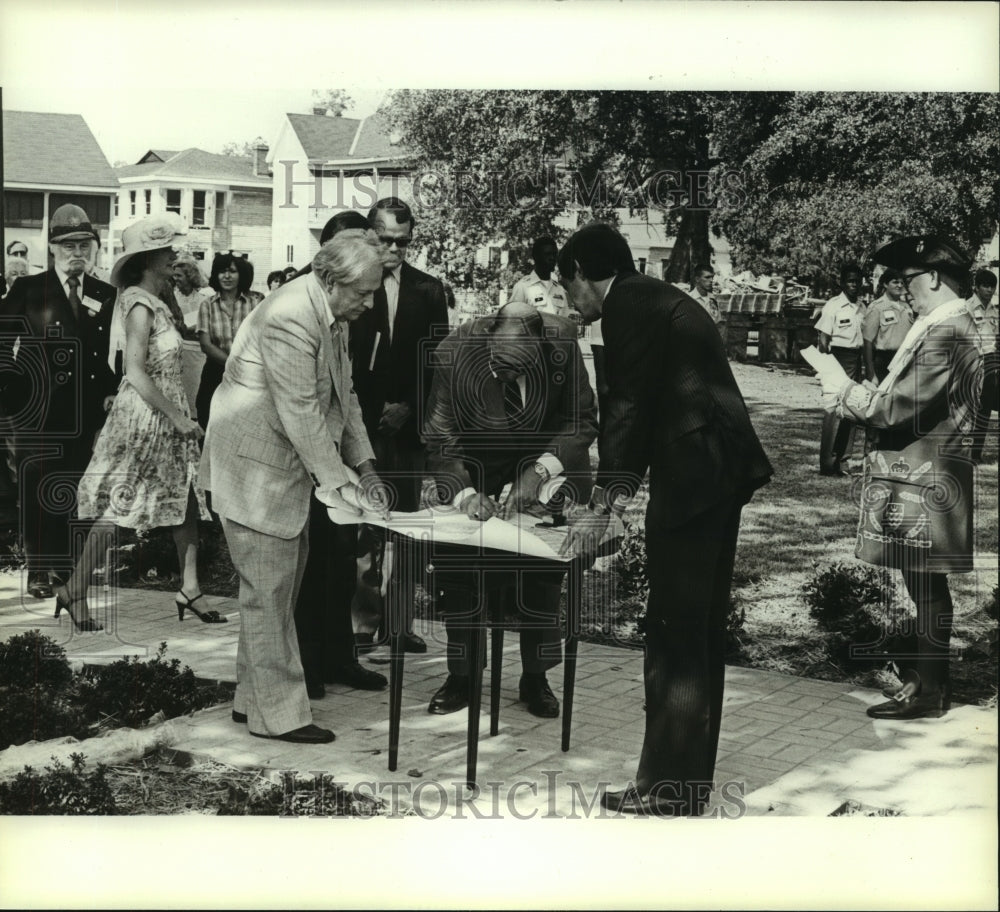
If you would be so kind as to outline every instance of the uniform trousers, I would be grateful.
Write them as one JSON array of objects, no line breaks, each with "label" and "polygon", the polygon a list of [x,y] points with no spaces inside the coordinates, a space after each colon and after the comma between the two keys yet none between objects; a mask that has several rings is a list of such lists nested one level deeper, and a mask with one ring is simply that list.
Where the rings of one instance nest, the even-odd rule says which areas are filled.
[{"label": "uniform trousers", "polygon": [[[824,415],[820,447],[820,468],[825,471],[832,471],[838,468],[840,463],[853,448],[856,425],[851,421],[839,418],[835,411],[826,411]],[[839,362],[850,379],[859,382],[863,379],[863,348],[851,348],[832,346],[831,353]]]},{"label": "uniform trousers", "polygon": [[247,714],[249,730],[257,734],[280,735],[309,724],[312,720],[294,622],[294,608],[309,550],[307,522],[297,537],[283,539],[257,531],[222,516],[221,520],[233,563],[241,581],[239,597],[241,625],[237,656],[237,684],[233,710]]},{"label": "uniform trousers", "polygon": [[663,801],[678,802],[680,814],[697,814],[703,811],[712,787],[723,703],[727,615],[741,511],[750,494],[731,496],[674,528],[656,530],[647,523],[646,540],[649,584],[644,665],[646,728],[635,784],[641,795],[652,791]]}]

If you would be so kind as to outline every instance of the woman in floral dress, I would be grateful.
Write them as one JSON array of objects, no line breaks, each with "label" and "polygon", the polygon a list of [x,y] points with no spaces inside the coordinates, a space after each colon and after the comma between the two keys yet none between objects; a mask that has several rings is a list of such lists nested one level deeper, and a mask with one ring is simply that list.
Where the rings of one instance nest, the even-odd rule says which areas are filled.
[{"label": "woman in floral dress", "polygon": [[56,615],[65,608],[79,630],[103,629],[90,617],[86,593],[93,568],[103,561],[116,525],[142,531],[167,526],[172,530],[181,572],[181,586],[176,599],[180,619],[188,608],[205,622],[216,623],[226,621],[215,612],[201,612],[191,604],[201,597],[197,568],[198,518],[209,519],[197,477],[201,429],[191,417],[181,378],[183,343],[167,305],[161,298],[170,281],[179,231],[174,220],[154,216],[123,231],[124,250],[112,269],[111,282],[122,289],[116,316],[125,326],[125,376],[95,447],[91,461],[79,484],[78,511],[80,518],[95,520],[72,578],[57,593]]}]

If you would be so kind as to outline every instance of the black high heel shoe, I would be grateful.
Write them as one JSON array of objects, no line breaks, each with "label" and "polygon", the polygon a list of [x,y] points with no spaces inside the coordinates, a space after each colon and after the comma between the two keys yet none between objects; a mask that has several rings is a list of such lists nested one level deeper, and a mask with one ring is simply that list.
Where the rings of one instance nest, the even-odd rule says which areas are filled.
[{"label": "black high heel shoe", "polygon": [[63,601],[57,593],[54,616],[57,620],[62,610],[65,610],[69,615],[73,623],[76,630],[82,632],[96,632],[104,629],[103,625],[98,622],[91,617],[78,621],[74,615],[71,606],[81,599]]},{"label": "black high heel shoe", "polygon": [[211,610],[203,612],[194,607],[194,602],[203,597],[203,593],[193,598],[189,598],[183,590],[179,590],[181,595],[185,601],[179,599],[175,599],[180,622],[184,620],[185,611],[189,609],[204,623],[224,623],[228,622],[228,618],[223,617],[215,610]]}]

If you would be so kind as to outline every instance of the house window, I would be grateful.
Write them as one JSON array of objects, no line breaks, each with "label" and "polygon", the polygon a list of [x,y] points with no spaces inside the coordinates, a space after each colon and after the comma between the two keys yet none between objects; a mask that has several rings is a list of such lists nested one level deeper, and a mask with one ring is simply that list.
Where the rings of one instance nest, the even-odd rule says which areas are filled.
[{"label": "house window", "polygon": [[223,227],[226,223],[226,193],[223,191],[217,191],[215,195],[215,206],[216,210],[215,223],[216,227]]},{"label": "house window", "polygon": [[136,213],[136,191],[129,191],[130,203],[130,215],[135,217]]},{"label": "house window", "polygon": [[207,223],[205,222],[206,208],[206,191],[195,190],[193,194],[192,219],[191,224],[197,226],[203,226]]},{"label": "house window", "polygon": [[638,257],[638,272],[644,275],[646,272],[646,263],[647,261],[645,257]]},{"label": "house window", "polygon": [[117,218],[119,215],[119,196],[117,193],[114,198],[114,216]]},{"label": "house window", "polygon": [[152,193],[151,189],[146,189],[144,192],[145,214],[147,215],[151,214],[151,207]]},{"label": "house window", "polygon": [[181,209],[181,189],[166,189],[166,211],[180,215]]},{"label": "house window", "polygon": [[21,191],[10,191],[4,190],[4,197],[6,212],[6,224],[11,227],[42,228],[44,197],[43,193],[37,193]]},{"label": "house window", "polygon": [[290,264],[294,262],[294,245],[286,245],[286,263]]},{"label": "house window", "polygon": [[501,248],[498,246],[491,246],[489,249],[489,268],[499,268],[501,264]]},{"label": "house window", "polygon": [[62,206],[68,204],[76,205],[82,208],[85,212],[89,221],[95,226],[107,226],[110,220],[111,204],[109,196],[97,196],[81,194],[69,194],[51,193],[49,200],[50,213]]}]

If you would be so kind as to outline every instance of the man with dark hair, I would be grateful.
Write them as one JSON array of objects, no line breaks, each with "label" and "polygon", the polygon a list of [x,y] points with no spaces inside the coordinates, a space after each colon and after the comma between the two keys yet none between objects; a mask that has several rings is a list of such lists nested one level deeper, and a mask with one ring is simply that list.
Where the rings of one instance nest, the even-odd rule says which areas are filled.
[{"label": "man with dark hair", "polygon": [[1000,327],[1000,317],[995,297],[998,282],[997,276],[988,269],[978,269],[973,278],[973,294],[967,299],[967,306],[976,328],[977,344],[983,359],[983,384],[972,456],[975,462],[981,462],[992,411],[1000,411],[1000,356],[998,352],[998,331]]},{"label": "man with dark hair", "polygon": [[[75,518],[76,487],[90,460],[94,439],[103,424],[119,381],[109,364],[109,341],[116,289],[89,274],[99,246],[99,236],[83,209],[70,203],[56,209],[51,218],[48,242],[54,265],[48,271],[19,279],[4,300],[3,315],[20,320],[19,340],[12,357],[18,369],[4,392],[4,412],[13,424],[15,449],[20,466],[20,500],[23,538],[28,572],[28,593],[37,598],[52,597],[50,579],[61,580],[73,567],[70,521]],[[39,425],[32,424],[32,415],[41,416]],[[66,497],[66,484],[72,487],[72,496]]]},{"label": "man with dark hair", "polygon": [[[382,284],[375,295],[374,308],[352,325],[353,379],[368,435],[374,449],[380,474],[393,491],[392,510],[399,512],[415,512],[419,508],[424,472],[424,450],[420,438],[420,428],[431,379],[430,355],[450,324],[442,281],[406,263],[406,250],[412,239],[415,220],[409,205],[395,196],[380,199],[368,213],[369,222],[388,253]],[[356,617],[356,626],[364,639],[370,639],[379,619]],[[408,630],[403,640],[408,652],[426,652],[424,640]]]},{"label": "man with dark hair", "polygon": [[712,293],[713,289],[714,270],[710,265],[698,264],[692,269],[692,280],[689,295],[707,311],[716,325],[721,322],[722,316],[718,305]]},{"label": "man with dark hair", "polygon": [[[537,505],[544,483],[561,474],[574,500],[585,502],[591,491],[589,448],[598,432],[593,397],[572,321],[536,310],[530,302],[507,303],[497,314],[465,322],[438,346],[433,386],[424,427],[429,469],[434,473],[440,497],[465,513],[471,521],[484,522],[499,513],[503,519]],[[544,675],[560,661],[560,634],[557,617],[564,571],[512,571],[502,575],[493,570],[489,579],[489,591],[515,595],[526,616],[520,635],[523,674],[518,691],[529,712],[544,719],[558,716],[559,706]],[[448,638],[448,678],[428,705],[431,713],[446,714],[469,705],[471,637],[468,619],[476,616],[481,591],[486,591],[475,566],[435,572],[436,588],[441,592]],[[494,500],[509,481],[513,486],[502,509]]]},{"label": "man with dark hair", "polygon": [[541,237],[534,240],[531,253],[534,267],[533,271],[516,282],[509,297],[509,303],[523,302],[532,304],[538,310],[564,317],[569,314],[569,306],[566,299],[566,294],[559,283],[551,277],[556,264],[558,249],[555,241],[550,237]]},{"label": "man with dark hair", "polygon": [[627,242],[609,225],[591,224],[573,234],[559,254],[559,270],[572,304],[588,323],[602,317],[609,391],[601,420],[599,472],[588,509],[571,516],[565,551],[592,556],[609,525],[611,511],[621,512],[649,469],[649,501],[645,521],[649,597],[647,609],[645,665],[646,730],[634,788],[603,794],[602,805],[612,811],[669,815],[697,815],[705,809],[712,786],[723,700],[725,631],[740,514],[754,491],[768,481],[773,471],[754,431],[719,335],[707,312],[678,287],[635,271]]},{"label": "man with dark hair", "polygon": [[[857,264],[847,264],[840,271],[841,294],[827,301],[815,326],[818,333],[817,346],[822,353],[833,353],[851,380],[860,381],[864,378],[862,322],[864,315],[864,308],[860,300],[862,273]],[[823,419],[820,447],[820,474],[827,476],[844,476],[841,463],[853,447],[854,425],[851,421],[841,420],[833,410],[826,410]]]}]

